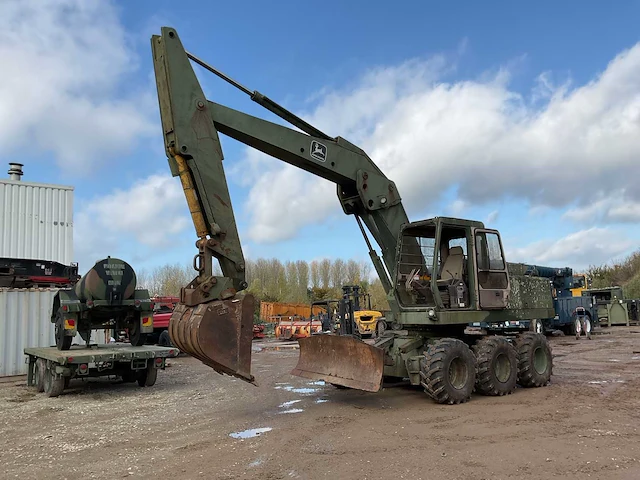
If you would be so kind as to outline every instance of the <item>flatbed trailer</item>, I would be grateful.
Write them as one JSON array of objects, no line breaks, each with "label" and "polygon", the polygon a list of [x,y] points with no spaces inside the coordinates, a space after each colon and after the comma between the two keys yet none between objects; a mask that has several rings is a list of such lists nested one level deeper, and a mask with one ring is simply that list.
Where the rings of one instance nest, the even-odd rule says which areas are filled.
[{"label": "flatbed trailer", "polygon": [[164,369],[166,359],[176,357],[180,352],[177,348],[161,347],[149,345],[133,346],[127,342],[120,344],[95,344],[88,347],[83,345],[72,346],[69,350],[59,350],[55,347],[29,347],[24,349],[24,353],[28,358],[28,371],[27,386],[36,386],[37,392],[45,392],[48,397],[58,397],[68,385],[71,378],[82,378],[114,375],[119,376],[126,382],[137,382],[140,387],[149,387],[155,385],[158,369]]}]

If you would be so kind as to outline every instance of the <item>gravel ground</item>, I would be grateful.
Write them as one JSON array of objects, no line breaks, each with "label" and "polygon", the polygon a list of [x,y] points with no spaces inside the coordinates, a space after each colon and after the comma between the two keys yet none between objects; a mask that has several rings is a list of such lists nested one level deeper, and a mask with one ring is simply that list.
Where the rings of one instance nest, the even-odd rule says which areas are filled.
[{"label": "gravel ground", "polygon": [[221,376],[191,357],[172,359],[168,368],[159,373],[156,385],[148,389],[107,379],[73,382],[59,398],[48,398],[21,382],[0,385],[0,478],[47,479],[129,478],[230,479],[342,478],[347,479],[552,479],[640,479],[640,440],[637,430],[640,413],[639,382],[640,350],[640,329],[619,327],[589,341],[563,337],[549,338],[556,358],[552,385],[537,389],[520,389],[508,397],[474,396],[469,403],[455,406],[436,405],[419,388],[403,387],[386,388],[377,394],[341,389],[289,375],[298,358],[297,349],[263,350],[253,354],[253,371],[260,383],[257,387],[227,376]]}]

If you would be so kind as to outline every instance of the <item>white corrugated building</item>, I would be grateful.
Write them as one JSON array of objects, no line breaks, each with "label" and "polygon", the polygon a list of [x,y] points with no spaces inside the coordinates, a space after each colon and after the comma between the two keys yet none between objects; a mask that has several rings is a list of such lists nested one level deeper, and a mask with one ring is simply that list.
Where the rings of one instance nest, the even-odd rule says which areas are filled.
[{"label": "white corrugated building", "polygon": [[[74,261],[73,242],[73,187],[21,181],[23,164],[10,162],[9,179],[0,179],[0,258],[17,258],[53,261],[68,265]],[[23,375],[27,373],[23,350],[26,346],[55,346],[54,327],[50,320],[52,301],[57,289],[18,289],[0,288],[0,376]]]}]

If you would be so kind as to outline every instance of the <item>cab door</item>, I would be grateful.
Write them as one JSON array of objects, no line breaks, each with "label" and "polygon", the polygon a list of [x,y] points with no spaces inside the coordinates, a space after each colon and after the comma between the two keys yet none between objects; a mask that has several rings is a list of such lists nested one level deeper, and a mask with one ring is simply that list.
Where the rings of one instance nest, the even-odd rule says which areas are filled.
[{"label": "cab door", "polygon": [[475,261],[478,295],[480,309],[487,310],[503,309],[507,307],[510,285],[507,266],[501,241],[498,231],[489,229],[474,229],[474,239]]}]

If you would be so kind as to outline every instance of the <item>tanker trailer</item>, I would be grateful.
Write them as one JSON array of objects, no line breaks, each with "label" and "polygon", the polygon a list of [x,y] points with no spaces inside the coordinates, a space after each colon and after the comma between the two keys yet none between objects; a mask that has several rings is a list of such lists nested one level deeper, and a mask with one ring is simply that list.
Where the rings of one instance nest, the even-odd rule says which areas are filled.
[{"label": "tanker trailer", "polygon": [[74,337],[78,332],[89,347],[91,330],[111,329],[120,330],[127,329],[131,344],[135,346],[144,345],[148,333],[153,333],[152,303],[147,289],[136,289],[136,273],[127,262],[117,258],[108,257],[97,262],[72,288],[59,290],[54,298],[51,320],[55,325],[55,339],[58,350],[69,350]]}]

